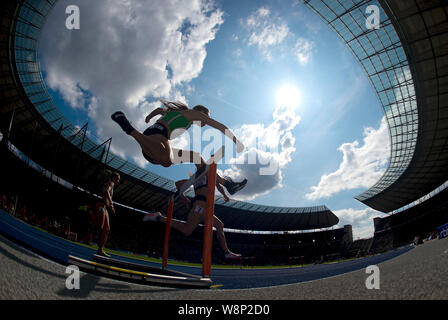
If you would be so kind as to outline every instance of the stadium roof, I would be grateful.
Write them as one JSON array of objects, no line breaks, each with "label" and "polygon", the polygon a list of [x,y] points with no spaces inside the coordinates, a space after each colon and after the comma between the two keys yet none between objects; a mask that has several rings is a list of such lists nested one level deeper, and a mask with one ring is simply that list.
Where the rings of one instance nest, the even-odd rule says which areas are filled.
[{"label": "stadium roof", "polygon": [[[87,125],[81,128],[75,127],[60,111],[48,93],[41,73],[37,50],[41,30],[49,13],[57,0],[9,0],[1,2],[0,59],[0,91],[1,132],[18,148],[39,165],[76,186],[94,193],[98,191],[99,179],[106,168],[120,172],[122,177],[120,184],[114,189],[114,200],[141,210],[166,210],[168,197],[175,189],[174,182],[135,165],[109,152],[110,141],[94,141],[87,134]],[[215,211],[227,228],[260,231],[281,231],[314,229],[330,227],[338,223],[339,219],[325,206],[301,208],[291,208],[267,206],[232,200],[226,204],[221,197],[216,197]],[[188,212],[182,204],[175,204],[175,217],[183,219]]]},{"label": "stadium roof", "polygon": [[[306,4],[321,16],[349,47],[362,66],[376,91],[389,125],[391,140],[391,155],[389,165],[385,173],[376,184],[355,198],[371,207],[384,212],[396,210],[429,193],[448,180],[448,14],[447,1],[387,0],[374,1],[358,0],[305,0]],[[365,11],[370,4],[379,7],[380,24],[378,29],[366,27],[366,21],[371,13]]]}]

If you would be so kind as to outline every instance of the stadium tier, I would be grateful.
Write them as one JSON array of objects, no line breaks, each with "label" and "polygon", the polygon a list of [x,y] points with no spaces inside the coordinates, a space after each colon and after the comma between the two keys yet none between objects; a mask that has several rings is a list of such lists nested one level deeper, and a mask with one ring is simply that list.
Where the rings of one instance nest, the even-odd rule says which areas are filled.
[{"label": "stadium tier", "polygon": [[[50,173],[43,170],[15,148],[2,143],[0,147],[2,162],[8,169],[3,172],[0,182],[0,195],[5,195],[8,200],[1,199],[2,209],[31,225],[39,227],[59,237],[88,244],[95,244],[98,236],[92,217],[83,207],[94,204],[99,199],[81,190],[73,190],[72,185],[61,180]],[[293,265],[320,262],[324,256],[325,261],[334,260],[354,256],[351,249],[353,241],[351,225],[343,228],[309,232],[280,232],[276,233],[226,232],[226,239],[232,249],[246,257],[233,263],[253,266],[258,265]],[[108,239],[107,248],[161,259],[162,255],[165,225],[161,223],[142,222],[143,213],[133,209],[117,205],[117,214],[109,216],[113,229]],[[188,237],[173,229],[171,232],[169,257],[178,261],[201,263],[203,236],[203,228],[199,227]],[[216,238],[213,242],[213,262],[220,264],[228,263],[224,258],[223,251]]]},{"label": "stadium tier", "polygon": [[[38,56],[39,37],[48,15],[55,4],[56,0],[26,0],[22,1],[8,0],[1,2],[1,29],[0,33],[1,67],[0,125],[3,136],[15,146],[40,166],[78,188],[97,194],[98,185],[105,169],[120,172],[122,178],[114,193],[114,200],[125,205],[141,210],[148,211],[155,209],[166,211],[168,196],[175,191],[174,182],[142,168],[115,155],[110,150],[110,140],[103,142],[93,141],[87,134],[88,126],[76,127],[62,114],[48,93],[41,72]],[[325,206],[305,207],[307,208],[265,206],[239,201],[224,202],[222,198],[217,197],[215,203],[215,211],[227,228],[248,230],[271,231],[306,230],[333,227],[340,220]],[[180,203],[175,206],[176,218],[185,219],[188,209]]]},{"label": "stadium tier", "polygon": [[[368,190],[355,198],[373,208],[383,212],[389,212],[400,208],[420,198],[437,188],[448,180],[448,15],[446,1],[386,0],[373,1],[359,0],[306,0],[305,3],[321,17],[335,31],[351,50],[364,69],[372,85],[376,91],[389,125],[391,140],[391,154],[389,166],[380,180]],[[371,5],[379,9],[379,27],[366,28],[367,22],[373,11],[366,10]]]},{"label": "stadium tier", "polygon": [[[376,91],[388,122],[391,138],[391,155],[388,169],[376,184],[356,198],[372,208],[385,212],[390,212],[406,205],[432,191],[447,181],[448,173],[448,108],[447,93],[448,53],[447,10],[442,1],[394,1],[338,0],[334,1],[308,0],[304,2],[332,27],[351,50],[362,66]],[[86,135],[87,127],[77,128],[61,113],[49,95],[42,78],[37,52],[40,33],[47,17],[56,1],[2,1],[1,50],[1,131],[15,145],[39,164],[75,185],[92,191],[99,172],[105,168],[121,171],[125,178],[116,193],[116,200],[143,210],[165,204],[166,198],[174,189],[173,181],[143,169],[109,152],[109,140],[102,143],[94,142]],[[278,208],[236,201],[226,203],[217,197],[217,211],[229,213],[229,219],[224,221],[229,228],[261,230],[290,230],[323,228],[335,225],[339,220],[324,206],[308,208]],[[378,6],[380,22],[378,28],[365,29],[365,22],[368,15],[365,10],[369,5]],[[241,212],[249,213],[241,219]]]}]

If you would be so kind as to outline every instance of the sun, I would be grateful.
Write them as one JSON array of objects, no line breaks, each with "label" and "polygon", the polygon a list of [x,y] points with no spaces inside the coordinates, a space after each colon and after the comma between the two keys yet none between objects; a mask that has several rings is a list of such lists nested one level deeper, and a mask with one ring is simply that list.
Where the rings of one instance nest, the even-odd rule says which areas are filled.
[{"label": "sun", "polygon": [[298,106],[300,102],[300,98],[301,98],[300,92],[297,87],[291,84],[286,84],[277,90],[276,95],[276,101],[278,106],[283,107],[290,107],[294,108]]}]

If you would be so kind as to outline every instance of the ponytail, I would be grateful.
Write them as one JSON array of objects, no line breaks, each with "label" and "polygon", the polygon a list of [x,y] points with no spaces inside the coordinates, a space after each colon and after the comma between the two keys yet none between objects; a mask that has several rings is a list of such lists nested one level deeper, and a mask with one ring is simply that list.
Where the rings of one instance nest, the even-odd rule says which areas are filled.
[{"label": "ponytail", "polygon": [[172,111],[185,110],[189,110],[189,107],[185,104],[181,102],[177,101],[173,102],[164,100],[160,100],[165,107],[166,107],[169,112]]}]

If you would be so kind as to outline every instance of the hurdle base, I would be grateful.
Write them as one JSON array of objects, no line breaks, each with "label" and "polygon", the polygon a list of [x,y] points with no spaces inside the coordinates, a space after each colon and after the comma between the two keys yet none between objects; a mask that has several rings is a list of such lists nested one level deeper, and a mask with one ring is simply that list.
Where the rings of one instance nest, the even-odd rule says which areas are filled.
[{"label": "hurdle base", "polygon": [[203,289],[210,288],[213,283],[211,279],[185,273],[164,269],[156,268],[139,264],[103,257],[96,254],[94,257],[95,262],[70,255],[68,257],[68,264],[77,266],[82,270],[91,273],[112,278],[118,280],[142,284],[161,286],[188,288],[201,288]]}]

